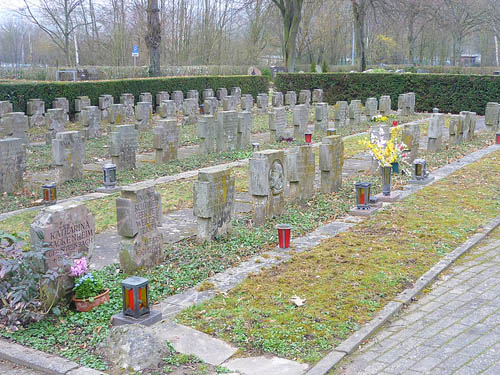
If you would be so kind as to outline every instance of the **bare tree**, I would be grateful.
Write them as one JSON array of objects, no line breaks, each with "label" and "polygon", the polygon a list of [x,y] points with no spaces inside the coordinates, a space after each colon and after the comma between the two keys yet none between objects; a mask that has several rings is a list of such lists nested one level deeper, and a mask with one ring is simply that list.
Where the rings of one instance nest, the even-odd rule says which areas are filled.
[{"label": "bare tree", "polygon": [[145,37],[146,44],[149,50],[150,63],[149,70],[149,76],[161,76],[161,52],[160,48],[161,44],[161,28],[158,3],[158,0],[148,0],[148,30],[146,38]]}]

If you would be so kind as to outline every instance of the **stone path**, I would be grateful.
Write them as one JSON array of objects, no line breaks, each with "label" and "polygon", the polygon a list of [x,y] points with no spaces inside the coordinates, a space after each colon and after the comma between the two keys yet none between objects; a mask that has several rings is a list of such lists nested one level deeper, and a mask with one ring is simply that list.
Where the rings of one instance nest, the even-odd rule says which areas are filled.
[{"label": "stone path", "polygon": [[34,370],[30,368],[24,367],[8,361],[0,360],[0,374],[5,375],[38,375],[47,374],[44,372],[42,372]]},{"label": "stone path", "polygon": [[338,375],[399,374],[415,375],[420,374],[479,374],[496,375],[500,374],[500,229],[497,229],[486,239],[472,250],[459,264],[454,266],[433,285],[430,291],[401,313],[399,317],[386,326],[350,359],[350,363],[344,364],[334,373]]}]

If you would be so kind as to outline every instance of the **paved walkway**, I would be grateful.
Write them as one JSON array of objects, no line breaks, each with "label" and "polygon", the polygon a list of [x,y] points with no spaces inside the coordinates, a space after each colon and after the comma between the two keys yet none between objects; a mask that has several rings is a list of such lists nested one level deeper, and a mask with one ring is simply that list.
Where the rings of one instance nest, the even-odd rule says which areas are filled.
[{"label": "paved walkway", "polygon": [[388,374],[420,375],[425,374],[439,375],[450,374],[475,374],[496,375],[500,374],[500,229],[496,229],[490,236],[474,248],[462,259],[434,283],[430,291],[415,302],[398,317],[385,327],[364,346],[350,357],[333,373],[337,375]]},{"label": "paved walkway", "polygon": [[21,366],[18,365],[8,361],[0,360],[0,374],[5,375],[41,375],[45,374],[45,373]]}]

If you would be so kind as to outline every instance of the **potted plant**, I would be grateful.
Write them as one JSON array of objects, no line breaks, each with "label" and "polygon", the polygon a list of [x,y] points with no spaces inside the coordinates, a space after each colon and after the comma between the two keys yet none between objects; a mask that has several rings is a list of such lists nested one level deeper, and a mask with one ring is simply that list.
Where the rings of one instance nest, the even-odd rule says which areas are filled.
[{"label": "potted plant", "polygon": [[82,312],[87,312],[100,305],[109,301],[109,289],[104,288],[101,278],[94,272],[88,272],[88,265],[86,259],[84,258],[74,260],[74,264],[71,268],[71,275],[75,278],[74,295],[72,299],[74,301],[77,311]]}]

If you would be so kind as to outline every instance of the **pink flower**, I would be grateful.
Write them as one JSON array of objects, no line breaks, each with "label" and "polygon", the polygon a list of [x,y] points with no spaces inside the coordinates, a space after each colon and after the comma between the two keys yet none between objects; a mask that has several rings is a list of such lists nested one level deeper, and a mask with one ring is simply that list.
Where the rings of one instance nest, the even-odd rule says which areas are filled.
[{"label": "pink flower", "polygon": [[394,120],[396,121],[393,121],[393,125],[394,127],[398,125],[398,121]]},{"label": "pink flower", "polygon": [[78,277],[86,273],[87,269],[88,269],[88,265],[85,257],[81,257],[83,258],[73,260],[75,265],[70,267],[71,271],[71,275],[75,277]]}]

